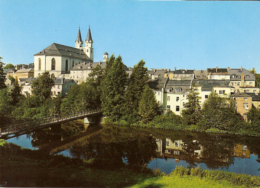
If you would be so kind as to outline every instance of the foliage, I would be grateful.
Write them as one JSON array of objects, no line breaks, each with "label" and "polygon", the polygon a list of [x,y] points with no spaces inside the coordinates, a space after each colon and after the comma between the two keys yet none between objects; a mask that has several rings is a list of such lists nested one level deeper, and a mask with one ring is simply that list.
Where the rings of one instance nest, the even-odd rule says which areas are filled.
[{"label": "foliage", "polygon": [[15,69],[15,66],[13,64],[9,63],[5,65],[7,66],[4,67],[4,69]]},{"label": "foliage", "polygon": [[42,104],[46,99],[51,97],[51,89],[54,84],[54,82],[50,77],[49,72],[44,72],[43,74],[39,76],[36,80],[34,80],[31,86],[32,87],[32,91],[33,95],[37,96]]},{"label": "foliage", "polygon": [[17,78],[14,82],[13,87],[11,93],[12,101],[12,105],[15,105],[13,106],[17,105],[18,101],[19,103],[19,99],[21,96],[21,88],[18,83],[18,82]]},{"label": "foliage", "polygon": [[11,76],[10,75],[8,79],[11,80],[11,84],[13,84],[15,82],[15,78],[14,78]]},{"label": "foliage", "polygon": [[[105,71],[105,76],[102,85],[102,89],[101,98],[103,114],[106,116],[110,116],[113,120],[114,121],[119,120],[122,115],[122,111],[124,103],[124,99],[123,97],[125,93],[126,82],[127,80],[127,75],[125,71],[125,65],[123,64],[121,56],[118,56],[114,61],[112,64],[111,68],[108,67]],[[113,56],[111,56],[109,61],[108,62],[109,67],[110,65],[110,60],[112,63],[113,59]]]},{"label": "foliage", "polygon": [[148,78],[147,69],[148,68],[144,67],[145,63],[142,59],[138,64],[134,66],[133,71],[130,77],[130,78],[126,92],[125,97],[124,112],[124,116],[128,118],[126,118],[128,122],[135,122],[139,119],[138,109],[139,103],[141,99],[142,93],[144,89],[148,82]]},{"label": "foliage", "polygon": [[253,105],[252,107],[247,114],[247,116],[249,123],[249,128],[254,131],[260,133],[260,109],[258,109]]},{"label": "foliage", "polygon": [[201,108],[199,103],[199,99],[200,99],[198,95],[199,93],[195,91],[195,85],[192,85],[189,93],[187,97],[188,101],[184,106],[185,107],[182,111],[182,115],[184,123],[184,124],[189,125],[193,125],[197,123],[201,117],[200,108]]},{"label": "foliage", "polygon": [[238,127],[241,123],[240,117],[236,112],[234,106],[234,101],[228,98],[225,98],[218,96],[218,94],[213,91],[212,91],[208,99],[204,102],[203,106],[202,113],[203,118],[200,120],[199,125],[202,129],[215,128],[222,130],[225,130],[236,131]]},{"label": "foliage", "polygon": [[157,102],[156,101],[154,94],[154,92],[150,89],[148,85],[146,85],[142,94],[141,99],[139,103],[139,107],[138,112],[141,117],[143,122],[146,123],[150,121],[157,115],[158,115],[159,111],[159,107]]},{"label": "foliage", "polygon": [[2,58],[0,56],[0,90],[6,88],[6,86],[4,82],[5,82],[5,79],[3,69],[3,65],[1,61]]},{"label": "foliage", "polygon": [[12,111],[14,107],[12,105],[12,99],[10,89],[6,88],[1,90],[0,91],[0,118],[2,122],[3,120],[3,119],[9,116],[9,115]]}]

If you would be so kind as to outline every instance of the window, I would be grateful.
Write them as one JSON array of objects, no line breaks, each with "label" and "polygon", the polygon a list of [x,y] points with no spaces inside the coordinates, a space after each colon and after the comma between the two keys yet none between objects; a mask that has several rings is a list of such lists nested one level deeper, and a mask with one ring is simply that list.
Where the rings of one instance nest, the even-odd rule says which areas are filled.
[{"label": "window", "polygon": [[178,142],[175,142],[175,147],[178,147]]},{"label": "window", "polygon": [[249,93],[249,89],[247,89],[246,92]]},{"label": "window", "polygon": [[176,110],[177,112],[181,110],[180,109],[179,106],[176,106]]},{"label": "window", "polygon": [[247,100],[247,98],[244,98],[244,100]]},{"label": "window", "polygon": [[39,63],[39,70],[41,70],[41,61],[40,57],[38,61]]},{"label": "window", "polygon": [[167,108],[170,109],[170,105],[167,105]]},{"label": "window", "polygon": [[252,86],[252,82],[249,82],[249,85]]},{"label": "window", "polygon": [[179,97],[176,97],[176,102],[180,101],[179,100]]},{"label": "window", "polygon": [[183,102],[183,106],[185,106],[185,102]]},{"label": "window", "polygon": [[219,90],[219,94],[223,94],[223,90]]},{"label": "window", "polygon": [[169,146],[169,141],[166,141],[166,146]]},{"label": "window", "polygon": [[247,110],[248,110],[248,103],[243,103],[243,107]]},{"label": "window", "polygon": [[54,58],[52,58],[52,63],[51,70],[55,70],[55,65],[56,63]]},{"label": "window", "polygon": [[65,67],[65,71],[68,72],[68,60],[66,59]]},{"label": "window", "polygon": [[205,95],[205,98],[208,98],[208,95]]},{"label": "window", "polygon": [[74,60],[73,59],[72,65],[74,68],[75,64]]},{"label": "window", "polygon": [[170,96],[167,96],[167,101],[170,101]]},{"label": "window", "polygon": [[237,82],[237,86],[240,86],[240,82]]}]

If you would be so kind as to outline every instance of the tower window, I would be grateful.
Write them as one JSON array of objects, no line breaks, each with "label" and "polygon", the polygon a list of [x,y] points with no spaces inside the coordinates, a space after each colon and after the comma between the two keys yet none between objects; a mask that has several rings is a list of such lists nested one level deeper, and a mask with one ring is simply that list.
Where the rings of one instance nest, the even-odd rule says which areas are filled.
[{"label": "tower window", "polygon": [[68,60],[66,59],[65,67],[65,71],[68,72]]},{"label": "tower window", "polygon": [[39,60],[39,70],[41,70],[41,59],[39,58],[38,62]]},{"label": "tower window", "polygon": [[51,70],[55,70],[55,67],[56,63],[54,58],[52,58],[52,63]]}]

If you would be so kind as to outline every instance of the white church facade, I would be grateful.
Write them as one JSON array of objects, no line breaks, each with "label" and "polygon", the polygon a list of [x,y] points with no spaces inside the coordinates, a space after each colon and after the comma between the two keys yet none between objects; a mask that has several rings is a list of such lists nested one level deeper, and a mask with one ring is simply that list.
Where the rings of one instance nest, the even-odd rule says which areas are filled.
[{"label": "white church facade", "polygon": [[85,46],[83,46],[83,42],[81,36],[80,27],[78,33],[75,43],[75,48],[55,43],[52,44],[43,50],[38,53],[34,55],[34,77],[37,77],[44,72],[49,71],[50,75],[54,75],[55,77],[59,77],[63,74],[69,74],[70,70],[76,65],[80,64],[81,63],[92,63],[94,59],[94,55],[93,42],[90,28],[88,29],[88,33],[85,42]]}]

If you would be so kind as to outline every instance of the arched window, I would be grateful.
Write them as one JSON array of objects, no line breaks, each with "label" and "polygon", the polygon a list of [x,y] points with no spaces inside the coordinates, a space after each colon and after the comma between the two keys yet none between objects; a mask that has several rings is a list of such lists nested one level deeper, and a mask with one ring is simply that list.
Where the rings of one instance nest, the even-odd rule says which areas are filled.
[{"label": "arched window", "polygon": [[72,65],[74,68],[75,64],[74,59]]},{"label": "arched window", "polygon": [[52,65],[51,63],[52,67],[51,65],[51,70],[55,70],[55,65],[56,63],[54,58],[52,58]]},{"label": "arched window", "polygon": [[68,72],[68,60],[66,58],[65,71]]},{"label": "arched window", "polygon": [[39,63],[39,70],[41,70],[41,61],[40,57],[38,61]]}]

